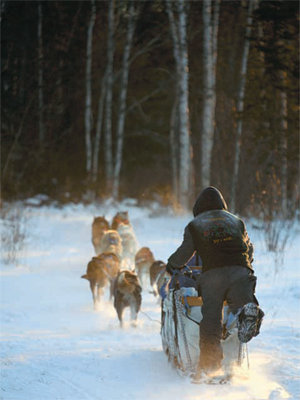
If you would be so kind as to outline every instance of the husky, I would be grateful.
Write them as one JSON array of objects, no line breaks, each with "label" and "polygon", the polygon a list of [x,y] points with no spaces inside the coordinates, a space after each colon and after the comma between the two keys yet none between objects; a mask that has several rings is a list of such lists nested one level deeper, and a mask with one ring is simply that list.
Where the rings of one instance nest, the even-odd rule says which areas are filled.
[{"label": "husky", "polygon": [[152,252],[151,251],[148,247],[143,247],[136,253],[135,258],[135,270],[137,274],[138,275],[144,289],[148,286],[149,286],[150,280],[149,276],[150,277],[149,273],[151,265],[152,265],[155,260],[155,259]]},{"label": "husky", "polygon": [[150,267],[150,284],[153,290],[153,293],[156,297],[159,293],[160,288],[163,286],[166,272],[166,265],[163,261],[159,260],[154,262],[153,262],[151,266]]},{"label": "husky", "polygon": [[127,270],[123,270],[125,271],[120,271],[114,283],[114,306],[116,310],[120,324],[120,327],[123,327],[123,312],[126,307],[130,307],[131,319],[131,325],[136,327],[137,323],[137,316],[140,309],[142,300],[141,293],[142,289],[139,280],[137,276],[134,272]]},{"label": "husky", "polygon": [[93,298],[94,308],[97,309],[104,289],[109,282],[110,284],[110,298],[112,298],[113,292],[113,283],[120,269],[120,261],[118,257],[113,253],[107,252],[92,258],[92,260],[88,263],[87,268],[86,274],[82,275],[81,278],[89,280],[90,284],[90,288],[92,293]]},{"label": "husky", "polygon": [[123,250],[122,255],[122,264],[123,264],[125,268],[123,269],[129,269],[133,270],[134,268],[134,263],[135,257],[137,250],[138,245],[137,242],[132,226],[128,224],[120,223],[117,229],[117,230],[120,235],[122,242],[122,246]]},{"label": "husky", "polygon": [[109,252],[113,253],[117,256],[119,257],[119,258],[121,262],[123,249],[122,245],[122,241],[120,236],[118,232],[114,230],[107,230],[104,234],[101,241],[100,245],[100,249],[101,253],[105,252]]},{"label": "husky", "polygon": [[121,223],[129,225],[130,224],[129,220],[128,211],[120,211],[116,213],[116,214],[113,218],[111,226],[111,229],[116,230]]},{"label": "husky", "polygon": [[100,217],[95,217],[92,224],[92,243],[94,247],[95,252],[97,255],[101,253],[101,241],[103,237],[105,232],[109,229],[109,223],[105,218],[104,216],[98,216]]}]

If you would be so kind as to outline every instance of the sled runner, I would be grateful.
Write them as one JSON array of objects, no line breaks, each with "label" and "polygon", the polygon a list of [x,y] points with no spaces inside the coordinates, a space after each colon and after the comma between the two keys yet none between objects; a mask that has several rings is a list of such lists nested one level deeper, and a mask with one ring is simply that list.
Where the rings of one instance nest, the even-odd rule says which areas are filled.
[{"label": "sled runner", "polygon": [[[202,298],[198,296],[197,285],[197,274],[202,272],[197,268],[192,267],[189,272],[181,271],[170,279],[166,279],[164,286],[160,290],[160,294],[162,298],[161,329],[162,347],[170,362],[183,376],[191,375],[196,371],[199,358],[199,325],[202,318],[201,308],[202,306]],[[241,342],[238,337],[237,317],[231,313],[228,306],[225,301],[223,309],[223,335],[222,344],[224,356],[223,363],[223,369],[228,372],[233,364],[241,365],[246,356],[246,344]]]}]

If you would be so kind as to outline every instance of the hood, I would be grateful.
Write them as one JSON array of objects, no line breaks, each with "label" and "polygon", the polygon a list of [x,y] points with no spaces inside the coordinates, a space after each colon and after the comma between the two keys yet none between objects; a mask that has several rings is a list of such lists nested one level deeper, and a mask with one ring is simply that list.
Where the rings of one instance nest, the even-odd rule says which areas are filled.
[{"label": "hood", "polygon": [[203,190],[198,197],[193,208],[193,213],[194,217],[203,212],[211,210],[223,210],[221,209],[227,210],[227,205],[220,191],[214,187],[210,186]]}]

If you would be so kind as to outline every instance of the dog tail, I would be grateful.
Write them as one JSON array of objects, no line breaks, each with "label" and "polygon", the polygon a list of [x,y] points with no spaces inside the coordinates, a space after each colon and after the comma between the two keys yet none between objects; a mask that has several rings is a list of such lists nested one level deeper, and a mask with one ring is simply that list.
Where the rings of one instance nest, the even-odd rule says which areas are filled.
[{"label": "dog tail", "polygon": [[89,280],[89,278],[87,274],[85,274],[81,276],[81,278]]}]

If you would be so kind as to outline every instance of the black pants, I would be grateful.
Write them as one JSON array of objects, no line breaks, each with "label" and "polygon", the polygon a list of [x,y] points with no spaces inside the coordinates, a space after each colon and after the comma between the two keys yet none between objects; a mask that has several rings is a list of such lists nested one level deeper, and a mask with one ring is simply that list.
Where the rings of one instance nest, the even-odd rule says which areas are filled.
[{"label": "black pants", "polygon": [[200,280],[201,293],[203,301],[202,312],[203,318],[200,324],[200,354],[199,367],[204,370],[211,370],[218,369],[221,365],[223,354],[221,345],[222,325],[222,312],[224,299],[226,299],[231,312],[235,313],[245,304],[256,301],[254,297],[256,278],[248,268],[239,266],[230,266],[212,269],[202,274]]}]

